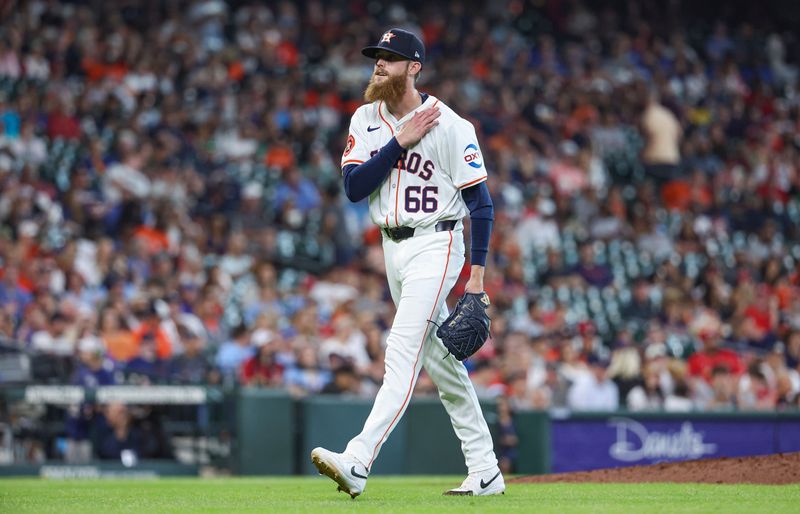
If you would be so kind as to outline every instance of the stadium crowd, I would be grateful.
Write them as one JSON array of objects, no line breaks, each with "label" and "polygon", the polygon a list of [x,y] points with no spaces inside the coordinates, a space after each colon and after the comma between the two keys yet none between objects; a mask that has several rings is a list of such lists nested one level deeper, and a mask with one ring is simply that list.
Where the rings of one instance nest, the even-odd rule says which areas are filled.
[{"label": "stadium crowd", "polygon": [[[249,2],[67,2],[35,0],[0,6],[0,327],[6,345],[31,354],[36,381],[90,385],[122,383],[222,384],[286,388],[294,394],[374,394],[383,376],[383,345],[394,311],[383,274],[380,234],[368,221],[365,203],[349,204],[341,193],[338,165],[351,113],[358,107],[373,64],[358,53],[389,26],[404,26],[423,34],[430,55],[418,87],[437,96],[475,123],[488,166],[496,214],[485,286],[493,302],[492,339],[468,364],[480,396],[504,398],[511,409],[567,407],[575,409],[762,410],[797,408],[800,389],[800,40],[766,9],[732,17],[696,13],[680,2],[609,2],[591,9],[582,1],[486,1],[478,18],[471,2],[382,4],[363,1]],[[423,371],[416,393],[433,395],[435,387]],[[125,428],[125,411],[110,416]]]}]

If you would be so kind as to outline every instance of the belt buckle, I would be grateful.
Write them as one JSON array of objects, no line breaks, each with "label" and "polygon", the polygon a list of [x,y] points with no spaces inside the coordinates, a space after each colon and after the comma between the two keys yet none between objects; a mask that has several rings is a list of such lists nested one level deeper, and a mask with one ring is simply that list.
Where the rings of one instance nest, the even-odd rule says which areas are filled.
[{"label": "belt buckle", "polygon": [[409,227],[393,227],[395,228],[386,227],[384,230],[388,237],[394,242],[399,242],[408,239],[414,235],[414,229],[409,229]]},{"label": "belt buckle", "polygon": [[395,237],[393,229],[389,227],[385,227],[384,229],[384,233],[386,234],[388,238],[394,242],[398,242],[397,238]]}]

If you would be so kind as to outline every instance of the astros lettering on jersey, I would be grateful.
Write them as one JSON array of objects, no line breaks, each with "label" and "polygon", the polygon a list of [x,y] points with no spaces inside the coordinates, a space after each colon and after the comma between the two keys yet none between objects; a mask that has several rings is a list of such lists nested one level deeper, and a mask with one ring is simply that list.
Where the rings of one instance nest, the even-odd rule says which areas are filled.
[{"label": "astros lettering on jersey", "polygon": [[468,213],[459,190],[481,183],[488,178],[473,125],[430,94],[422,104],[399,120],[394,117],[382,101],[361,106],[352,117],[349,134],[341,164],[342,168],[351,164],[361,164],[375,155],[416,112],[437,106],[441,112],[439,123],[414,146],[403,151],[381,187],[369,196],[369,209],[372,222],[384,228],[403,226],[418,227],[428,226],[442,220],[459,220]]}]

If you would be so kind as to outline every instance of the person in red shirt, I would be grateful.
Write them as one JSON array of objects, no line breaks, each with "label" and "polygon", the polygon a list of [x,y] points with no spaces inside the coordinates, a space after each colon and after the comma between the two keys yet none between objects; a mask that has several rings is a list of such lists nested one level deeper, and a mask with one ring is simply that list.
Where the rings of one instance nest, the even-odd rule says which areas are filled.
[{"label": "person in red shirt", "polygon": [[770,348],[775,340],[775,331],[779,322],[779,313],[780,307],[778,298],[767,284],[761,284],[756,287],[756,294],[752,301],[744,310],[740,329],[743,337],[747,340],[750,345],[756,348],[765,350]]},{"label": "person in red shirt", "polygon": [[727,368],[733,375],[737,376],[745,371],[743,363],[739,355],[734,351],[720,347],[721,339],[719,331],[707,329],[698,333],[699,338],[703,344],[703,350],[695,353],[690,356],[688,360],[688,368],[690,376],[702,378],[710,384],[712,379],[712,372],[714,368],[719,366]]},{"label": "person in red shirt", "polygon": [[251,340],[253,345],[257,347],[257,353],[242,363],[241,371],[241,380],[244,385],[252,386],[271,387],[277,387],[281,386],[282,382],[284,367],[276,362],[275,357],[277,350],[277,342],[274,334],[265,330],[256,330],[253,335]]}]

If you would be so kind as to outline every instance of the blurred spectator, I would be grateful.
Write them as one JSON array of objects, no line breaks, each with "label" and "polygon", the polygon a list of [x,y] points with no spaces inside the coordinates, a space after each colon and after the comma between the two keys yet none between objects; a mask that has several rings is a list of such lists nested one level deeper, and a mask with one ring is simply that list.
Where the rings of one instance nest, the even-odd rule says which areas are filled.
[{"label": "blurred spectator", "polygon": [[763,369],[763,363],[758,360],[751,362],[747,369],[747,373],[743,374],[739,380],[737,404],[741,410],[770,410],[774,409],[776,405],[777,395],[775,390],[768,381]]},{"label": "blurred spectator", "polygon": [[585,170],[580,167],[578,161],[578,153],[579,149],[576,143],[571,140],[566,140],[561,143],[559,147],[559,159],[554,162],[550,167],[550,178],[555,186],[556,192],[561,195],[569,197],[577,195],[587,189],[589,185],[589,177]]},{"label": "blurred spectator", "polygon": [[251,343],[251,333],[244,324],[240,324],[231,331],[231,338],[220,346],[215,358],[215,364],[225,376],[235,376],[244,362],[255,354],[255,349]]},{"label": "blurred spectator", "polygon": [[77,341],[77,332],[74,326],[70,324],[70,319],[68,315],[63,312],[58,311],[51,316],[47,328],[34,333],[31,337],[31,347],[34,351],[50,355],[63,356],[69,356],[74,353]]},{"label": "blurred spectator", "polygon": [[118,313],[114,308],[109,307],[100,312],[99,332],[109,356],[114,360],[118,362],[126,362],[137,355],[139,351],[140,341],[138,341],[130,330],[126,330],[122,325],[122,320]]},{"label": "blurred spectator", "polygon": [[591,354],[588,360],[589,372],[580,375],[570,388],[567,397],[567,404],[572,410],[589,411],[599,411],[616,410],[619,406],[620,398],[619,391],[615,383],[609,379],[607,372],[609,362]]},{"label": "blurred spectator", "polygon": [[655,366],[651,365],[645,365],[642,371],[642,383],[632,388],[627,396],[626,403],[628,409],[632,411],[658,411],[664,409],[664,394],[661,387],[659,379],[659,375]]},{"label": "blurred spectator", "polygon": [[544,409],[550,405],[549,391],[545,389],[536,389],[532,390],[527,387],[526,376],[524,372],[512,372],[505,375],[504,380],[507,385],[506,394],[510,406],[514,410]]},{"label": "blurred spectator", "polygon": [[786,363],[787,367],[800,373],[800,330],[796,330],[789,333],[786,348]]},{"label": "blurred spectator", "polygon": [[16,311],[20,311],[32,300],[32,296],[31,292],[20,284],[20,277],[18,273],[18,269],[12,266],[6,266],[0,283],[0,304]]},{"label": "blurred spectator", "polygon": [[627,404],[627,399],[629,392],[641,382],[642,375],[641,364],[641,358],[638,349],[634,347],[629,334],[623,331],[619,335],[620,338],[616,343],[617,348],[613,350],[607,371],[607,375],[614,383],[617,387],[619,396],[619,400],[621,404]]},{"label": "blurred spectator", "polygon": [[142,346],[145,341],[155,345],[155,353],[158,359],[168,359],[173,353],[173,345],[165,331],[162,329],[160,319],[154,303],[150,302],[141,312],[135,313],[140,319],[139,327],[133,331],[133,340],[139,347],[139,356],[143,354]]},{"label": "blurred spectator", "polygon": [[742,313],[743,318],[740,329],[742,336],[749,345],[764,351],[773,345],[775,338],[774,331],[778,324],[779,298],[770,294],[769,288],[765,283],[758,287]]},{"label": "blurred spectator", "polygon": [[776,408],[780,410],[790,409],[797,405],[799,395],[797,385],[789,373],[781,373],[776,378]]},{"label": "blurred spectator", "polygon": [[719,333],[719,322],[714,315],[705,312],[695,324],[697,335],[702,343],[702,350],[691,355],[688,360],[688,370],[690,376],[700,378],[710,383],[713,369],[717,366],[724,366],[732,373],[737,376],[744,372],[744,367],[738,354],[731,350],[721,347],[721,337]]},{"label": "blurred spectator", "polygon": [[330,359],[333,354],[350,361],[358,370],[364,371],[370,363],[369,357],[366,351],[366,337],[356,326],[354,321],[350,315],[343,315],[334,321],[334,335],[323,342],[320,348],[321,361],[326,364]]},{"label": "blurred spectator", "polygon": [[245,234],[241,232],[236,232],[230,235],[228,243],[228,251],[222,257],[219,264],[221,271],[225,273],[232,279],[237,279],[249,271],[253,264],[253,257],[245,252],[247,247],[247,240]]},{"label": "blurred spectator", "polygon": [[139,350],[136,356],[126,362],[124,369],[127,382],[142,385],[161,383],[167,379],[168,373],[169,361],[159,357],[158,352],[158,343],[152,333],[145,333],[139,344]]},{"label": "blurred spectator", "polygon": [[331,374],[329,370],[321,368],[318,362],[318,355],[316,351],[312,346],[304,345],[297,350],[297,357],[295,362],[285,370],[284,375],[285,385],[294,396],[300,396],[310,393],[317,393],[321,391],[326,384],[330,382],[331,378]]},{"label": "blurred spectator", "polygon": [[515,469],[518,456],[517,446],[518,442],[517,434],[513,419],[513,413],[507,398],[501,395],[497,399],[498,431],[497,451],[500,470],[506,473],[513,473]]},{"label": "blurred spectator", "polygon": [[563,376],[565,380],[571,383],[575,383],[590,374],[590,371],[587,363],[581,360],[581,356],[569,338],[563,338],[560,343],[560,358],[559,373]]},{"label": "blurred spectator", "polygon": [[320,205],[320,194],[312,181],[302,176],[299,170],[292,168],[285,174],[285,181],[281,182],[275,192],[275,207],[281,215],[281,219],[290,227],[299,227],[302,223],[304,216],[311,210]]},{"label": "blurred spectator", "polygon": [[487,360],[480,360],[475,363],[473,368],[470,373],[470,377],[475,387],[476,393],[479,398],[499,398],[503,393],[505,387],[501,379],[500,372]]},{"label": "blurred spectator", "polygon": [[[735,409],[737,405],[736,396],[736,386],[737,380],[728,367],[723,365],[719,365],[712,368],[711,381],[710,400],[705,404],[705,409],[710,410],[731,410]],[[696,387],[702,387],[699,383]]]},{"label": "blurred spectator", "polygon": [[[113,364],[105,358],[105,350],[102,342],[97,337],[89,335],[79,341],[78,348],[80,359],[80,363],[71,381],[72,384],[90,388],[107,385],[114,385],[116,381]],[[85,463],[91,459],[92,447],[90,439],[92,425],[99,411],[94,404],[85,403],[68,408],[66,424],[67,442],[65,454],[65,461],[72,463]]]},{"label": "blurred spectator", "polygon": [[112,362],[105,358],[105,348],[102,341],[97,337],[93,335],[87,335],[80,340],[78,346],[80,362],[71,383],[93,388],[103,385],[113,385],[116,381],[114,374],[114,366]]},{"label": "blurred spectator", "polygon": [[575,271],[585,282],[589,286],[601,288],[610,285],[613,279],[611,272],[606,265],[597,262],[593,247],[589,244],[584,244],[580,251],[580,262],[576,267]]},{"label": "blurred spectator", "polygon": [[559,373],[558,363],[554,362],[550,362],[547,366],[547,376],[543,393],[548,395],[549,404],[543,402],[540,408],[553,407],[563,407],[567,406],[567,398],[571,384],[563,375]]},{"label": "blurred spectator", "polygon": [[679,379],[675,381],[674,391],[666,396],[663,407],[666,412],[689,412],[695,409],[695,405],[691,397],[691,391],[689,385],[685,379]]},{"label": "blurred spectator", "polygon": [[659,102],[658,94],[654,91],[649,91],[646,106],[642,114],[641,123],[646,142],[642,154],[642,158],[647,176],[657,181],[658,184],[664,184],[679,177],[680,155],[679,145],[682,132],[679,121],[673,113]]},{"label": "blurred spectator", "polygon": [[266,387],[279,387],[283,381],[283,366],[278,363],[276,358],[278,342],[275,335],[264,329],[259,329],[253,333],[252,342],[256,349],[256,354],[251,357],[244,362],[241,369],[241,381],[243,385]]},{"label": "blurred spectator", "polygon": [[119,403],[111,403],[104,407],[102,416],[98,418],[96,430],[96,454],[101,459],[111,459],[120,461],[125,467],[135,467],[139,460],[151,458],[168,458],[170,452],[165,447],[163,434],[159,425],[146,417],[138,419],[134,419],[129,406]]},{"label": "blurred spectator", "polygon": [[343,363],[333,370],[333,377],[332,381],[325,385],[320,392],[323,394],[334,394],[338,395],[349,394],[356,395],[361,393],[361,383],[353,365],[349,363]]},{"label": "blurred spectator", "polygon": [[170,382],[181,384],[197,384],[214,383],[212,376],[212,366],[205,354],[206,348],[206,343],[202,335],[187,327],[180,325],[178,329],[184,348],[183,353],[172,360],[169,367],[169,378]]},{"label": "blurred spectator", "polygon": [[650,298],[650,285],[644,277],[636,280],[633,290],[633,295],[630,303],[621,311],[626,320],[633,321],[645,322],[656,317],[657,311]]},{"label": "blurred spectator", "polygon": [[127,406],[120,403],[113,403],[104,407],[102,420],[99,424],[96,449],[97,456],[101,459],[111,459],[120,460],[124,458],[124,463],[128,466],[135,465],[139,458],[143,458],[146,443],[144,435],[140,429],[133,425],[131,416]]}]

